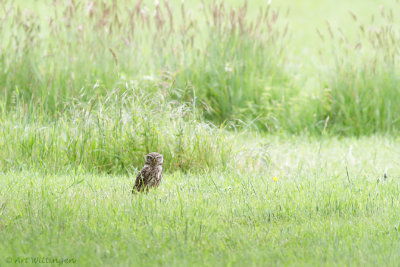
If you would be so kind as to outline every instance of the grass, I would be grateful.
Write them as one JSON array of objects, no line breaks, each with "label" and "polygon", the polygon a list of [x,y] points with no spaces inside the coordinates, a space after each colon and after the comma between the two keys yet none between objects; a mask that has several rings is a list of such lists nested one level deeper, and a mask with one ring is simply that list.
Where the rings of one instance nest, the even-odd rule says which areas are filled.
[{"label": "grass", "polygon": [[[60,260],[65,259],[78,266],[146,266],[161,265],[186,266],[341,265],[396,266],[400,260],[399,167],[400,158],[398,56],[399,29],[395,16],[399,4],[383,0],[381,10],[374,1],[337,1],[333,4],[323,1],[265,3],[261,1],[200,2],[196,0],[180,1],[58,1],[50,2],[0,0],[0,172],[0,265],[40,265],[61,266]],[[145,155],[153,150],[162,153],[165,160],[163,181],[160,188],[147,194],[130,195],[130,190]]]},{"label": "grass", "polygon": [[[79,266],[100,265],[142,266],[147,265],[301,265],[339,265],[396,266],[399,260],[400,216],[396,211],[400,205],[398,198],[400,187],[398,173],[398,143],[391,138],[366,138],[357,141],[348,139],[325,141],[319,151],[320,142],[297,138],[282,142],[275,137],[267,139],[270,143],[271,162],[263,173],[244,173],[234,170],[193,173],[174,172],[165,174],[161,188],[146,195],[133,196],[128,193],[133,181],[131,176],[112,175],[72,174],[43,175],[39,172],[28,172],[2,173],[0,178],[2,217],[0,227],[2,231],[0,257],[48,257],[55,256],[76,259]],[[382,176],[386,167],[389,179],[384,180]]]},{"label": "grass", "polygon": [[[386,1],[381,12],[378,5],[374,11],[371,2],[358,12],[352,4],[335,7],[337,18],[344,18],[343,10],[347,5],[347,27],[333,20],[321,26],[319,15],[314,20],[320,24],[312,27],[313,38],[308,31],[304,33],[310,41],[300,36],[296,24],[300,17],[287,13],[285,4],[275,5],[240,2],[202,4],[193,0],[186,4],[164,1],[159,3],[103,1],[59,2],[47,7],[40,5],[33,7],[29,4],[3,0],[5,8],[1,10],[0,17],[4,22],[0,31],[1,63],[4,67],[0,75],[1,87],[8,105],[13,105],[13,98],[17,93],[26,104],[57,116],[71,99],[87,102],[129,82],[147,79],[162,85],[160,90],[169,101],[198,102],[197,108],[206,120],[218,125],[227,124],[244,128],[249,127],[271,133],[305,133],[320,134],[325,121],[329,117],[328,131],[342,135],[368,135],[376,133],[397,133],[399,129],[398,110],[398,52],[397,45],[399,32],[394,15],[399,5]],[[334,8],[326,3],[315,8]],[[82,89],[87,91],[82,97]]]},{"label": "grass", "polygon": [[131,168],[143,164],[144,155],[151,151],[158,151],[164,155],[166,170],[200,170],[206,168],[224,168],[233,161],[232,156],[234,149],[234,137],[222,128],[216,127],[208,123],[200,121],[193,106],[174,102],[166,102],[162,95],[143,92],[140,88],[129,86],[123,89],[110,92],[104,97],[99,97],[87,103],[70,101],[56,120],[39,110],[33,110],[26,105],[20,103],[15,111],[5,111],[0,118],[0,170],[14,169],[18,170],[26,168],[40,169],[45,172],[56,173],[60,171],[75,171],[82,169],[92,172],[125,173],[131,173],[136,170]]}]

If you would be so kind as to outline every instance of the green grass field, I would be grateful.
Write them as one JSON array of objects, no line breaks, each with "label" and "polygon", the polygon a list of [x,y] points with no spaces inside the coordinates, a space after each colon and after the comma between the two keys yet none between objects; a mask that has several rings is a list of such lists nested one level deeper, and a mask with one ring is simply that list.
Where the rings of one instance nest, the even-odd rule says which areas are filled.
[{"label": "green grass field", "polygon": [[[342,140],[333,139],[322,143],[301,138],[280,141],[275,138],[268,138],[271,162],[264,172],[241,173],[234,168],[229,170],[192,173],[175,172],[166,174],[161,188],[146,195],[131,196],[132,177],[125,175],[95,175],[79,173],[43,174],[37,171],[21,171],[1,174],[1,257],[14,259],[33,256],[75,258],[78,265],[115,265],[132,266],[155,265],[317,265],[375,265],[396,266],[400,259],[400,215],[397,211],[400,207],[399,157],[399,142],[389,138],[364,138],[358,141],[346,139]],[[389,171],[387,180],[382,178],[386,167]]]},{"label": "green grass field", "polygon": [[[222,2],[189,0],[185,1],[66,1],[0,0],[0,266],[346,266],[399,266],[400,258],[400,103],[399,54],[400,31],[398,13],[400,5],[397,1],[271,1],[249,1],[233,0]],[[144,165],[144,156],[154,150],[164,155],[164,173],[161,187],[146,194],[131,195],[131,191],[137,172]]]}]

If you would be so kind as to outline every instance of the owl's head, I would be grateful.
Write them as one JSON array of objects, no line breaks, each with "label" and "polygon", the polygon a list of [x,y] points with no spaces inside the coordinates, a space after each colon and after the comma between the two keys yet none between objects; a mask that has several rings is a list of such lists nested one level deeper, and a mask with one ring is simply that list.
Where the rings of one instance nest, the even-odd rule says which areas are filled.
[{"label": "owl's head", "polygon": [[163,165],[163,156],[160,154],[156,152],[152,152],[146,155],[146,164],[153,166]]}]

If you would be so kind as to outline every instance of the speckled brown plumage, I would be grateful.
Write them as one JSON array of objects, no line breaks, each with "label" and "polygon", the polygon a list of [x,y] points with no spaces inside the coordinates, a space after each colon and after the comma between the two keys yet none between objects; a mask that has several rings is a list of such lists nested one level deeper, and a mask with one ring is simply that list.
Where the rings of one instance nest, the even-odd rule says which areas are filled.
[{"label": "speckled brown plumage", "polygon": [[137,176],[134,187],[133,186],[132,193],[136,192],[141,192],[145,191],[148,192],[150,188],[154,188],[158,187],[160,183],[162,178],[162,174],[163,156],[157,152],[153,152],[146,155],[146,161],[144,166]]}]

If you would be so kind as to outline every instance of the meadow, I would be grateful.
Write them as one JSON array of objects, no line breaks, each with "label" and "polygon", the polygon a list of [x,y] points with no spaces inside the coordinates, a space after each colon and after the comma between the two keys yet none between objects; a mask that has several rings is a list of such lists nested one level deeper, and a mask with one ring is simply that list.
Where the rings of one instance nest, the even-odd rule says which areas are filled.
[{"label": "meadow", "polygon": [[[400,35],[396,13],[400,8],[396,1],[271,1],[131,1],[66,1],[0,0],[0,265],[53,266],[69,265],[86,266],[244,266],[286,265],[305,266],[380,265],[397,267],[400,260],[400,138],[400,85],[398,64]],[[143,165],[145,155],[152,151],[163,153],[165,162],[162,186],[146,194],[131,195],[130,191],[137,172]]]}]

